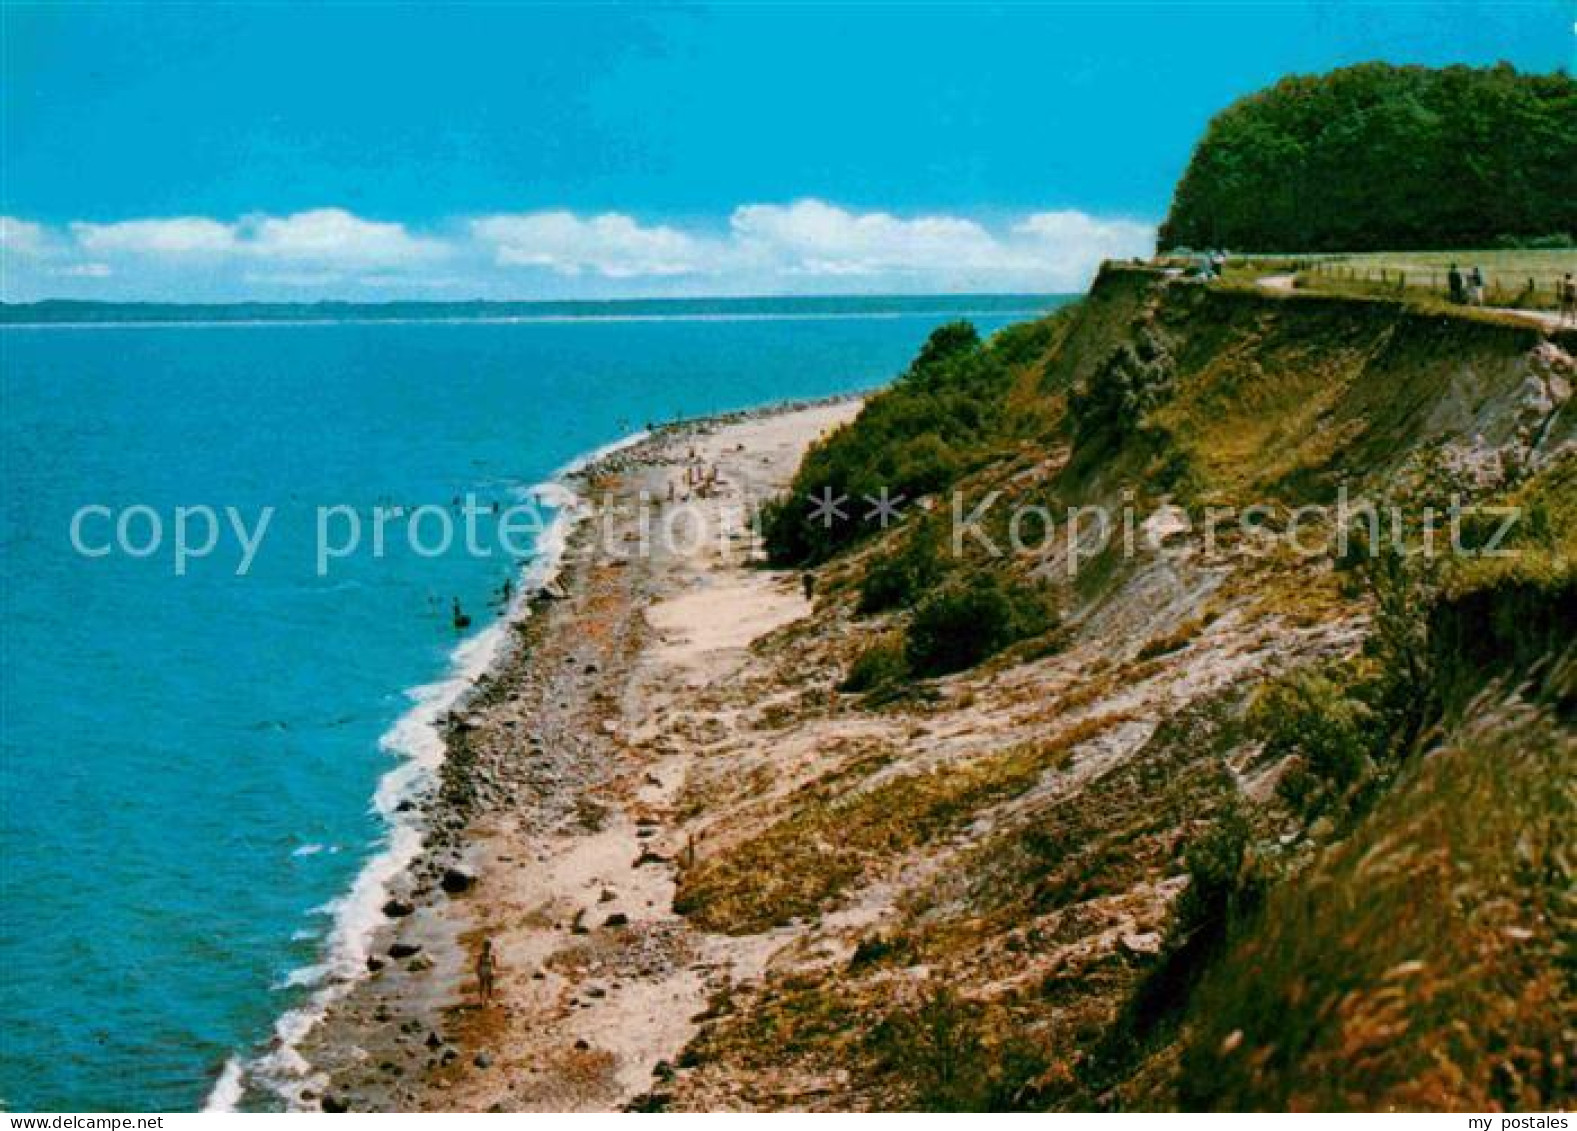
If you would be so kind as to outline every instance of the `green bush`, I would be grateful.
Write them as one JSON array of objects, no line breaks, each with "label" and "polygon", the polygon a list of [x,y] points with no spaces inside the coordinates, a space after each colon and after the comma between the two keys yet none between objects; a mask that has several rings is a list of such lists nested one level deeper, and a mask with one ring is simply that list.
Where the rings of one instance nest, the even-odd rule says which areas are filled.
[{"label": "green bush", "polygon": [[1184,853],[1189,880],[1181,908],[1182,918],[1190,925],[1220,922],[1243,905],[1254,886],[1251,881],[1248,856],[1252,841],[1252,825],[1242,805],[1232,803],[1206,831],[1189,842]]},{"label": "green bush", "polygon": [[968,668],[1018,640],[1039,634],[1052,627],[1055,619],[1042,592],[1026,586],[1004,584],[996,575],[982,571],[972,574],[969,578],[948,584],[919,604],[907,632],[906,657],[912,670],[921,675],[939,675]]},{"label": "green bush", "polygon": [[862,581],[856,611],[863,615],[914,605],[937,585],[946,572],[941,529],[938,523],[925,519],[913,524],[895,553],[878,557],[871,562]]},{"label": "green bush", "polygon": [[1265,756],[1277,759],[1299,757],[1301,770],[1292,771],[1283,779],[1282,796],[1296,808],[1307,813],[1351,788],[1364,776],[1377,745],[1385,737],[1380,722],[1366,702],[1349,694],[1351,675],[1332,669],[1298,670],[1267,687],[1252,709],[1255,728],[1265,738]]},{"label": "green bush", "polygon": [[1410,748],[1439,715],[1440,706],[1429,636],[1429,617],[1438,597],[1432,562],[1390,550],[1365,561],[1363,572],[1375,605],[1371,632],[1364,649],[1376,662],[1379,675],[1370,694],[1390,743],[1400,749]]},{"label": "green bush", "polygon": [[1033,1083],[1048,1067],[1038,1051],[1021,1038],[1001,1031],[1005,1018],[990,1018],[987,1007],[966,1001],[951,990],[942,988],[934,989],[917,1008],[888,1017],[872,1034],[872,1044],[881,1064],[911,1087],[914,1106],[922,1111],[969,1112],[1023,1110],[1035,1103]]},{"label": "green bush", "polygon": [[[810,448],[784,499],[761,509],[762,530],[769,558],[778,565],[795,566],[820,562],[881,528],[864,517],[869,508],[864,498],[885,495],[911,505],[922,496],[944,492],[966,472],[990,459],[1000,443],[1006,423],[1006,399],[1014,379],[1015,368],[1042,337],[1024,332],[983,343],[972,326],[959,321],[935,329],[907,370],[892,386],[870,398],[856,419]],[[829,496],[842,501],[845,517],[828,520],[813,510],[814,501]]]},{"label": "green bush", "polygon": [[1149,326],[1140,326],[1133,343],[1125,342],[1116,348],[1085,382],[1070,390],[1069,409],[1079,435],[1085,437],[1104,432],[1125,435],[1135,430],[1146,412],[1170,399],[1175,389],[1175,364],[1163,341]]},{"label": "green bush", "polygon": [[1032,365],[1054,347],[1060,335],[1066,332],[1067,319],[1055,316],[1012,324],[997,332],[991,340],[991,348],[1007,365]]},{"label": "green bush", "polygon": [[889,453],[885,453],[877,460],[876,468],[883,482],[901,485],[903,490],[889,489],[891,496],[902,496],[908,501],[939,491],[947,487],[960,472],[963,462],[958,452],[936,434],[927,433],[898,442]]},{"label": "green bush", "polygon": [[944,324],[933,331],[922,347],[911,367],[911,372],[923,371],[962,354],[968,353],[978,348],[981,342],[978,332],[970,322],[960,320]]},{"label": "green bush", "polygon": [[881,690],[899,684],[908,674],[908,665],[902,640],[897,635],[888,635],[879,639],[864,650],[853,662],[839,690],[854,693]]}]

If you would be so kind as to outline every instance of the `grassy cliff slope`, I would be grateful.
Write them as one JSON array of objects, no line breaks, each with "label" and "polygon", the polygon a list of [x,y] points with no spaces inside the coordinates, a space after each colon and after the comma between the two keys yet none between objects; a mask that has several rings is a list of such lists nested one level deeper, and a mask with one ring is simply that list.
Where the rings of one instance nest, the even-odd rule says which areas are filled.
[{"label": "grassy cliff slope", "polygon": [[[792,495],[764,516],[775,557],[817,572],[817,613],[760,641],[739,687],[702,694],[696,712],[722,719],[712,757],[686,787],[698,845],[681,876],[677,906],[707,931],[760,938],[770,955],[759,978],[720,996],[657,1105],[981,1107],[1556,1107],[1576,1102],[1572,822],[1577,588],[1573,582],[1574,344],[1513,323],[1422,312],[1398,303],[1210,289],[1137,268],[1108,268],[1080,306],[981,342],[961,327],[938,333],[905,377],[806,458]],[[900,523],[814,524],[799,504],[811,492],[872,493],[895,480],[907,502]],[[1424,556],[1428,510],[1458,501],[1521,508],[1500,556],[1482,554],[1500,532],[1499,512],[1473,511],[1459,523],[1464,554]],[[1089,521],[1068,537],[1068,508],[1116,507],[1106,539]],[[1400,508],[1377,526],[1342,499]]]}]

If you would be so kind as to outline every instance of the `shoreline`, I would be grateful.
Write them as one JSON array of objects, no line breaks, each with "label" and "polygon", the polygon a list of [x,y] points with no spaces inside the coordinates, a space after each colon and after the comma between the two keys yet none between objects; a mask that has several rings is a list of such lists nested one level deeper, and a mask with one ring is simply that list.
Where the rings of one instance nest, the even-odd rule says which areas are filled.
[{"label": "shoreline", "polygon": [[311,1070],[298,1048],[337,1003],[369,974],[370,946],[384,920],[383,907],[395,882],[421,860],[447,748],[445,718],[465,703],[481,677],[505,662],[511,626],[531,615],[530,596],[555,582],[569,538],[581,518],[580,501],[568,482],[585,467],[649,436],[643,429],[570,460],[548,479],[525,489],[526,494],[558,493],[557,512],[520,574],[519,592],[506,609],[475,633],[460,640],[450,652],[447,668],[433,681],[404,689],[410,705],[379,738],[379,747],[397,760],[378,779],[369,802],[386,828],[385,845],[364,862],[344,893],[325,905],[333,919],[318,962],[293,972],[291,978],[311,978],[316,988],[305,1001],[283,1012],[275,1022],[266,1053],[243,1060],[239,1052],[228,1057],[204,1104],[203,1111],[235,1111],[249,1095],[260,1092],[275,1100],[286,1100],[309,1079]]},{"label": "shoreline", "polygon": [[[590,795],[605,786],[621,723],[605,717],[591,731],[570,726],[544,738],[534,716],[603,714],[634,674],[633,661],[652,634],[643,614],[658,595],[717,572],[720,563],[657,547],[649,558],[627,557],[614,549],[632,537],[624,510],[644,492],[660,502],[679,465],[709,462],[719,469],[718,490],[689,500],[720,514],[726,504],[760,500],[783,486],[807,444],[830,425],[852,417],[868,392],[786,402],[675,422],[626,436],[572,461],[532,491],[564,490],[565,501],[509,610],[456,648],[452,667],[438,682],[412,691],[414,703],[383,739],[405,757],[379,781],[375,802],[390,824],[389,844],[367,862],[336,910],[332,943],[322,959],[329,976],[307,1001],[281,1016],[268,1050],[244,1066],[232,1057],[208,1099],[210,1109],[224,1110],[248,1099],[307,1109],[407,1110],[449,1106],[455,1065],[492,1063],[474,1017],[474,952],[505,891],[538,882],[533,867],[496,847],[516,823],[549,840],[607,839],[586,827],[601,802]],[[598,661],[550,666],[547,654],[574,648],[586,634],[588,615],[593,624],[616,624],[622,646]],[[648,856],[654,826],[632,822],[627,830],[632,860]],[[633,1098],[653,1065],[623,1072],[622,1099]],[[640,909],[672,915],[672,883]],[[757,454],[762,432],[782,436],[777,459]],[[556,925],[571,940],[588,934],[583,915]],[[570,1087],[586,1100],[609,1091],[605,1071],[597,1088]],[[634,908],[604,914],[618,926],[640,919]],[[681,979],[689,997],[698,1000],[699,980]],[[577,1065],[560,1082],[574,1084],[587,1065]],[[500,983],[510,980],[510,962],[500,957]],[[725,564],[762,578],[768,571],[744,569],[741,561]],[[669,1030],[670,1058],[683,1045]],[[627,867],[655,874],[654,861]],[[766,474],[744,465],[760,458]],[[623,575],[610,587],[609,570]],[[720,467],[731,456],[740,467]]]}]

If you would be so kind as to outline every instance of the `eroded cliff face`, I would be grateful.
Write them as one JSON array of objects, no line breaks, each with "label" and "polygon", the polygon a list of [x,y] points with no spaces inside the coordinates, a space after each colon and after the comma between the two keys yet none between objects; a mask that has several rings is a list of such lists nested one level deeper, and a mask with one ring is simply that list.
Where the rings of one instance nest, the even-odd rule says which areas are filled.
[{"label": "eroded cliff face", "polygon": [[[1573,342],[1510,321],[1414,311],[1394,304],[1208,289],[1135,268],[1109,268],[1013,389],[1050,423],[1036,437],[1021,436],[892,530],[820,568],[815,613],[759,639],[732,678],[696,689],[681,715],[654,721],[639,741],[699,750],[676,813],[695,842],[679,875],[676,906],[699,931],[760,940],[762,972],[717,994],[677,1068],[647,1099],[658,1107],[1504,1107],[1570,1105],[1574,1094],[1573,740],[1574,532]],[[977,515],[950,570],[998,573],[1039,588],[1057,612],[1048,628],[958,674],[846,691],[855,659],[903,633],[913,611],[859,614],[863,580],[924,522]],[[1523,518],[1485,555],[1502,522],[1478,511],[1438,529],[1455,495],[1461,503],[1517,505]],[[1055,517],[1058,534],[1014,553],[1012,516],[1034,506]],[[1068,537],[1069,509],[1109,507],[1109,539],[1089,519]],[[1466,553],[1426,558],[1422,539],[1455,534]]]}]

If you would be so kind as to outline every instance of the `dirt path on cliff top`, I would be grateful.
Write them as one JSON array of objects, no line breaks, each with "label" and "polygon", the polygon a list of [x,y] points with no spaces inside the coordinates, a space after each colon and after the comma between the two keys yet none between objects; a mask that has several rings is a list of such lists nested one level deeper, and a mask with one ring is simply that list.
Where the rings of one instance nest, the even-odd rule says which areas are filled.
[{"label": "dirt path on cliff top", "polygon": [[[330,1020],[309,1055],[327,1076],[324,1094],[354,1110],[577,1110],[617,1108],[652,1087],[654,1069],[683,1049],[712,990],[759,973],[774,940],[701,936],[673,911],[675,870],[688,848],[673,815],[696,745],[684,736],[685,699],[693,690],[728,678],[753,640],[808,613],[797,576],[764,569],[750,558],[745,507],[782,489],[811,441],[857,413],[859,402],[846,401],[665,435],[608,461],[580,490],[596,503],[566,552],[562,599],[545,603],[518,628],[521,644],[471,702],[450,760],[465,764],[466,824],[450,854],[477,876],[475,891],[455,899],[434,891],[432,864],[405,885],[417,911],[392,926],[380,954],[397,938],[425,938],[427,960],[389,961]],[[482,939],[491,939],[498,955],[497,994],[483,1005],[473,970]],[[641,493],[657,503],[642,516]],[[675,547],[661,534],[671,520]],[[642,552],[644,521],[651,552]]]},{"label": "dirt path on cliff top", "polygon": [[[1551,330],[1559,329],[1572,323],[1563,322],[1562,317],[1558,312],[1533,310],[1514,308],[1480,307],[1463,309],[1478,309],[1490,312],[1508,315],[1529,321]],[[1292,294],[1296,292],[1296,274],[1277,274],[1258,278],[1255,282],[1260,288],[1280,294]]]}]

